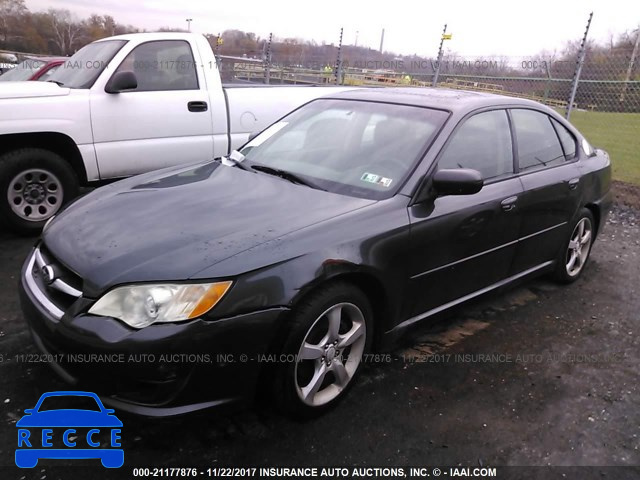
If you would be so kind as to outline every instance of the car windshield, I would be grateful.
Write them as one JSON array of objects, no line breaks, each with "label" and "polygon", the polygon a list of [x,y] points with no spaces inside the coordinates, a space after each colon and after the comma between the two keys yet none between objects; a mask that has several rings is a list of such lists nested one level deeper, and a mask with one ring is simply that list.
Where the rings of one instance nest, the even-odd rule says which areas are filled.
[{"label": "car windshield", "polygon": [[24,81],[28,80],[41,68],[47,63],[45,61],[33,59],[27,59],[19,64],[14,68],[1,76],[0,77],[0,81]]},{"label": "car windshield", "polygon": [[246,165],[265,173],[264,166],[281,171],[291,174],[302,179],[307,183],[331,192],[369,199],[382,199],[392,196],[412,170],[447,117],[447,112],[419,107],[385,103],[330,99],[321,99],[309,103],[270,127],[244,146],[241,152],[245,157]]},{"label": "car windshield", "polygon": [[49,79],[60,84],[65,87],[81,89],[90,88],[104,69],[126,42],[125,40],[110,40],[96,42],[85,46],[77,52],[60,67]]},{"label": "car windshield", "polygon": [[73,409],[95,411],[102,411],[93,397],[85,395],[60,395],[54,396],[46,397],[38,409],[39,412],[48,411]]}]

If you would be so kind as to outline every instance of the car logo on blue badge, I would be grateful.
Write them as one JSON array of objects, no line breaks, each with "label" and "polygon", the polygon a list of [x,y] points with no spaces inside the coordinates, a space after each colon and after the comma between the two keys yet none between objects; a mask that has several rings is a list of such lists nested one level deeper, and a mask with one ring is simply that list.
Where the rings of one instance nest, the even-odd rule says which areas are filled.
[{"label": "car logo on blue badge", "polygon": [[18,432],[18,446],[15,452],[15,464],[21,468],[34,468],[40,459],[100,459],[103,466],[107,468],[120,468],[124,462],[124,452],[121,446],[121,434],[122,422],[113,414],[114,410],[105,408],[97,395],[91,392],[75,391],[57,391],[43,394],[33,409],[25,409],[25,415],[17,422]]}]

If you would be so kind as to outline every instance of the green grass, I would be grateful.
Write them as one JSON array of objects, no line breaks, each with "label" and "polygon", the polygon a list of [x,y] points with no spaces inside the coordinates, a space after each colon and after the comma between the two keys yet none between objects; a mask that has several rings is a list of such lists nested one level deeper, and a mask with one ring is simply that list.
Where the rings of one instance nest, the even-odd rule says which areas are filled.
[{"label": "green grass", "polygon": [[640,113],[617,113],[582,111],[573,110],[571,114],[571,121],[593,146],[606,150],[611,158],[614,179],[640,185]]}]

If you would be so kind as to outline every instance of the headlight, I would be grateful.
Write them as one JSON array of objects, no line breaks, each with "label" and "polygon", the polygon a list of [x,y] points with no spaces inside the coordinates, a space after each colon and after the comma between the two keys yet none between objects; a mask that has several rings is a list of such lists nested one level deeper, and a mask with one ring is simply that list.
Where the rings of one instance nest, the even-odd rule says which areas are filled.
[{"label": "headlight", "polygon": [[89,314],[118,318],[134,328],[142,328],[154,323],[174,322],[192,319],[202,315],[215,306],[231,286],[231,281],[203,284],[153,284],[118,287],[107,293],[90,308]]}]

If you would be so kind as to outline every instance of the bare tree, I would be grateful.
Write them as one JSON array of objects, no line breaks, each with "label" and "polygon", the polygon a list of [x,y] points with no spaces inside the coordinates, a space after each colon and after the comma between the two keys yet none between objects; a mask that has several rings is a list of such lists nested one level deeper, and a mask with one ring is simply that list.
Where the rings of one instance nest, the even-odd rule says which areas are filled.
[{"label": "bare tree", "polygon": [[71,14],[68,10],[54,9],[49,9],[48,12],[50,16],[52,28],[54,36],[53,40],[62,55],[71,55],[74,51],[74,47],[79,41],[84,33],[82,24],[74,20]]},{"label": "bare tree", "polygon": [[25,5],[24,0],[0,0],[0,36],[3,44],[6,44],[12,29],[12,27],[18,23],[18,19],[28,12],[27,8]]}]

